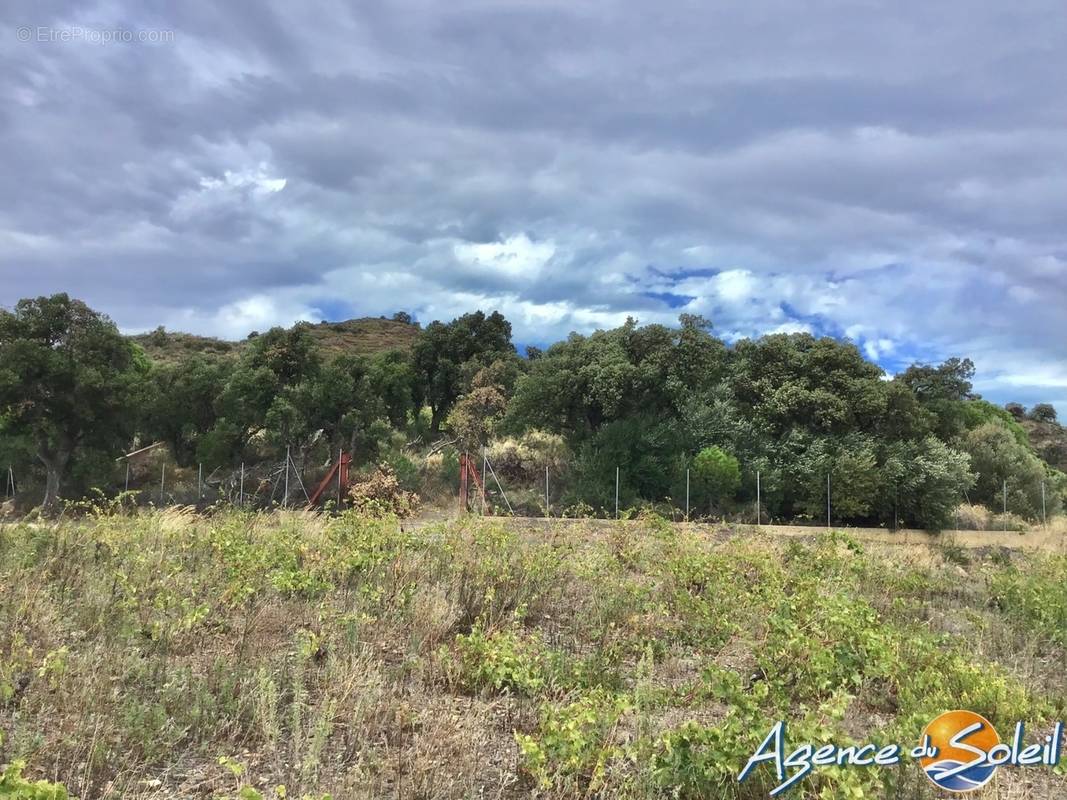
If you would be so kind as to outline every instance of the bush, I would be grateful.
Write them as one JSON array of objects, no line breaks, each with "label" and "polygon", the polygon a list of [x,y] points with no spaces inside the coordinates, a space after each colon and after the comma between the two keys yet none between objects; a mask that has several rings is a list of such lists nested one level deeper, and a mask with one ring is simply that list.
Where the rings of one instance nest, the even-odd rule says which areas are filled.
[{"label": "bush", "polygon": [[380,464],[367,478],[354,484],[349,491],[349,496],[354,507],[358,511],[372,515],[392,514],[400,518],[406,518],[417,510],[419,503],[419,496],[413,492],[407,491],[402,488],[395,471],[387,464]]},{"label": "bush", "polygon": [[67,800],[68,794],[65,787],[61,784],[51,783],[45,780],[33,782],[28,781],[22,777],[22,772],[25,767],[25,762],[16,761],[6,766],[0,774],[0,797],[12,800]]},{"label": "bush", "polygon": [[528,432],[517,438],[505,438],[494,443],[488,450],[488,456],[495,470],[502,480],[506,477],[513,480],[540,483],[543,479],[546,466],[552,474],[557,475],[565,470],[571,458],[570,452],[562,436],[535,430]]},{"label": "bush", "polygon": [[954,518],[957,522],[958,528],[962,530],[973,530],[982,531],[990,529],[992,514],[985,506],[963,503],[956,507],[954,511]]}]

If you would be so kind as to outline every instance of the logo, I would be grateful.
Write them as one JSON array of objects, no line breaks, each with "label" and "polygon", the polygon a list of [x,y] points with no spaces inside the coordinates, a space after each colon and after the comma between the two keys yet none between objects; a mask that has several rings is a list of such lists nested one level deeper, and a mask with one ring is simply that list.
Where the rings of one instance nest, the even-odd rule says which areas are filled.
[{"label": "logo", "polygon": [[992,778],[998,765],[990,761],[990,752],[1000,745],[1000,738],[990,722],[980,715],[970,711],[957,710],[944,713],[932,720],[923,731],[923,744],[932,755],[921,757],[920,763],[928,779],[938,787],[952,792],[963,793],[984,787]]},{"label": "logo", "polygon": [[744,782],[758,767],[773,768],[777,783],[769,793],[773,798],[788,791],[818,768],[833,767],[862,768],[891,768],[899,766],[905,756],[918,763],[929,780],[940,789],[956,793],[972,792],[988,784],[999,766],[1028,767],[1055,767],[1059,764],[1064,742],[1064,721],[1057,722],[1051,732],[1038,741],[1026,745],[1024,723],[1016,722],[1010,742],[1003,742],[991,723],[979,714],[963,709],[943,713],[928,723],[917,746],[906,752],[902,746],[891,743],[857,743],[842,747],[832,743],[789,745],[785,720],[777,721],[737,777],[739,783]]}]

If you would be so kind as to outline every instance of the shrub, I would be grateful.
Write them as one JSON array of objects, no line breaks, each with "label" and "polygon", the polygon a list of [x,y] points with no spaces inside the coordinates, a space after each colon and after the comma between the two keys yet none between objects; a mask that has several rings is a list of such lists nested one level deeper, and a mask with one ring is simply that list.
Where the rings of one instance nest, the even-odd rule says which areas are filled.
[{"label": "shrub", "polygon": [[354,508],[363,513],[374,515],[391,514],[405,519],[417,510],[419,503],[419,496],[413,492],[405,491],[401,486],[395,471],[388,464],[380,464],[367,478],[354,484],[348,492]]},{"label": "shrub", "polygon": [[66,789],[62,784],[52,783],[44,780],[33,782],[28,781],[22,777],[22,772],[25,767],[25,763],[21,761],[15,761],[5,767],[0,775],[0,797],[12,800],[66,800],[69,796]]},{"label": "shrub", "polygon": [[983,531],[990,529],[992,514],[985,506],[964,503],[957,506],[954,511],[954,518],[959,529]]},{"label": "shrub", "polygon": [[545,654],[537,642],[523,635],[515,627],[494,631],[486,631],[476,625],[470,634],[457,634],[450,664],[453,680],[463,691],[474,692],[486,690],[493,692],[508,692],[529,696],[535,695],[545,684]]},{"label": "shrub", "polygon": [[609,765],[623,756],[623,749],[613,742],[612,734],[621,717],[633,708],[627,697],[612,694],[602,688],[595,688],[569,704],[547,704],[542,707],[540,726],[534,735],[516,734],[524,769],[535,778],[542,788],[575,783],[593,792],[603,784]]},{"label": "shrub", "polygon": [[530,482],[535,481],[539,483],[543,480],[545,468],[549,469],[551,473],[557,475],[565,470],[571,457],[570,452],[562,436],[535,430],[528,432],[517,438],[508,438],[497,441],[488,449],[488,455],[498,475],[502,478],[508,478]]}]

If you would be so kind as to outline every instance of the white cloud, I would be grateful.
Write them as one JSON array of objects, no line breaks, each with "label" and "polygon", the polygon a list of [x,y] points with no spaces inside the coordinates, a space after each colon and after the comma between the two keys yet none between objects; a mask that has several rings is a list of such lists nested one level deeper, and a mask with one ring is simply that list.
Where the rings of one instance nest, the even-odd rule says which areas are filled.
[{"label": "white cloud", "polygon": [[275,326],[290,326],[299,321],[318,321],[322,315],[320,311],[298,300],[281,296],[259,294],[223,306],[213,312],[206,313],[199,309],[183,309],[173,313],[161,322],[169,330],[194,330],[200,333],[233,340],[245,338],[250,331],[264,331]]},{"label": "white cloud", "polygon": [[509,237],[501,242],[463,242],[455,244],[453,249],[456,259],[466,265],[482,270],[515,278],[530,279],[536,278],[540,271],[556,252],[555,244],[551,241],[534,242],[524,233]]}]

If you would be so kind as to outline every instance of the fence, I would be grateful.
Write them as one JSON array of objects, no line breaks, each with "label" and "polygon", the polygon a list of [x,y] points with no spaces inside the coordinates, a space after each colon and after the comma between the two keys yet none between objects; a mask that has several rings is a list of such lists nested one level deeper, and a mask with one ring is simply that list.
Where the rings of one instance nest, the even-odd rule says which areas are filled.
[{"label": "fence", "polygon": [[[288,445],[282,462],[264,462],[248,467],[242,462],[238,468],[217,468],[205,475],[204,464],[197,464],[195,490],[176,486],[173,474],[168,485],[167,460],[160,461],[158,487],[150,486],[146,480],[140,480],[131,488],[131,457],[157,447],[153,445],[117,459],[126,461],[122,491],[128,495],[132,492],[157,505],[211,505],[221,502],[240,507],[263,508],[313,505],[306,481],[306,464],[297,464]],[[494,466],[483,447],[480,475],[476,475],[483,490],[481,502],[474,507],[481,513],[494,513],[493,491],[487,480],[492,478],[496,493],[503,502],[500,510],[516,516],[516,511]],[[544,517],[573,516],[578,503],[565,506],[561,495],[555,509],[552,500],[552,473],[547,464],[544,468],[544,500],[539,511]],[[755,497],[752,511],[756,526],[773,521],[762,501],[764,485],[761,469],[755,471]],[[621,507],[621,467],[614,468],[614,506],[600,511],[619,519],[627,509]],[[684,507],[678,507],[683,521],[695,519],[691,500],[691,467],[685,470]],[[833,485],[832,473],[827,473],[825,496],[825,528],[834,526]],[[15,498],[21,490],[12,465],[5,470],[5,501]],[[1007,530],[1010,522],[1008,497],[1009,479],[1002,480],[1002,512],[999,522],[1002,530]],[[1048,496],[1046,482],[1040,482],[1040,517],[1034,520],[1048,527]],[[900,530],[899,491],[894,494],[893,529]],[[335,508],[343,508],[344,500],[339,474]],[[461,454],[461,465],[465,458],[475,472],[474,463],[468,454]],[[957,505],[970,502],[965,491]],[[467,498],[461,498],[464,508],[472,508]],[[587,506],[588,515],[596,516],[594,508]],[[837,519],[838,525],[856,518]],[[566,485],[566,475],[556,475]],[[955,528],[962,529],[959,518]]]}]

